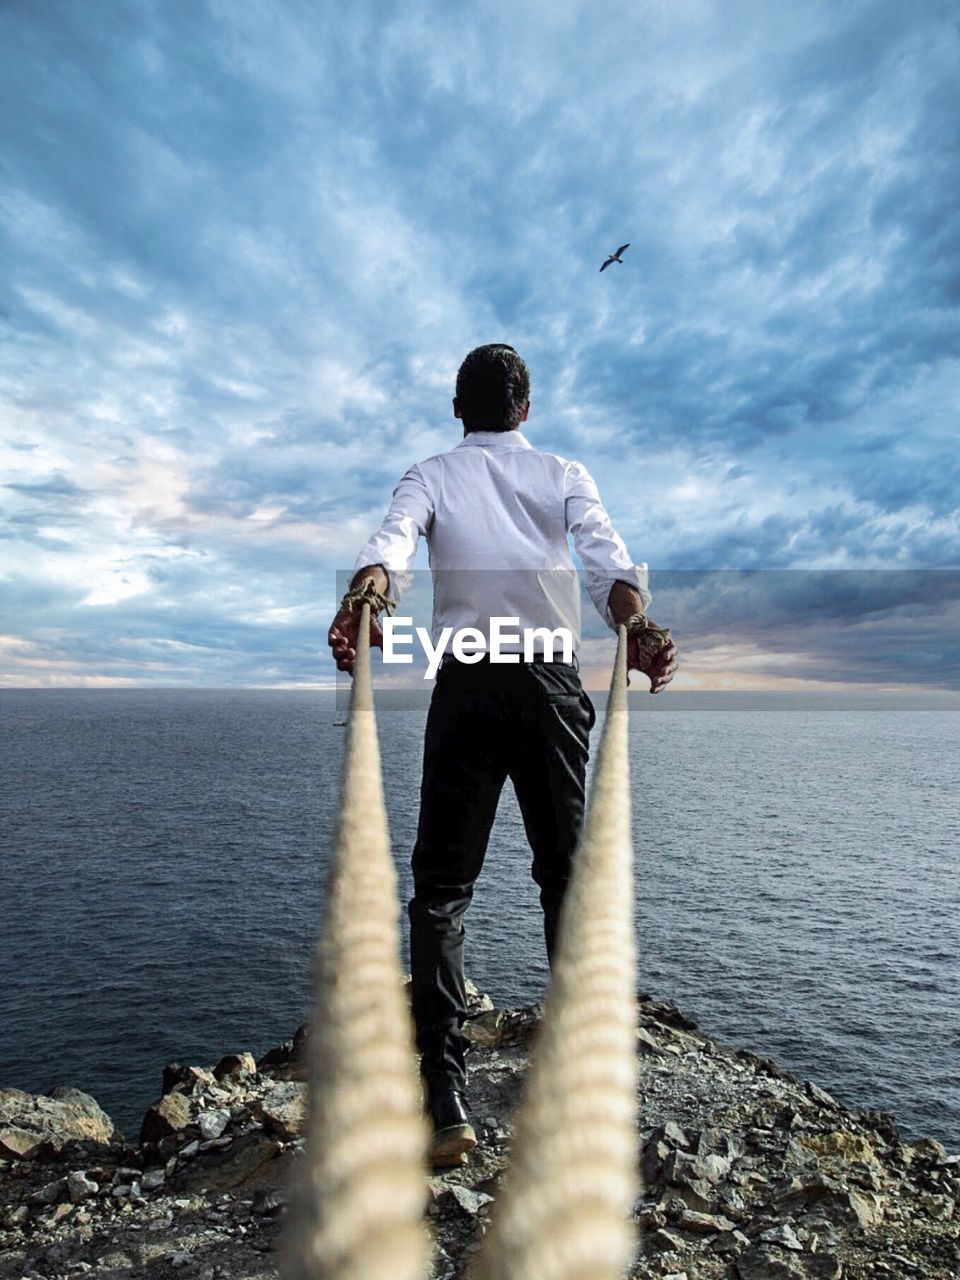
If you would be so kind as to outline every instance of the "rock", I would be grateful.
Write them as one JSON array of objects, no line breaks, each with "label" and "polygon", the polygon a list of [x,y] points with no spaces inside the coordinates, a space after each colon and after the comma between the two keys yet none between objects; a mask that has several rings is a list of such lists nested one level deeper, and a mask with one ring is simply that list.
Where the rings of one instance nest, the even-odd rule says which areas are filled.
[{"label": "rock", "polygon": [[666,1051],[645,1028],[639,1027],[636,1034],[637,1046],[639,1051],[660,1056],[664,1056]]},{"label": "rock", "polygon": [[927,1194],[920,1197],[920,1203],[929,1217],[938,1220],[949,1220],[954,1216],[956,1203],[950,1195]]},{"label": "rock", "polygon": [[150,1191],[157,1190],[165,1184],[166,1178],[166,1174],[163,1168],[150,1169],[142,1175],[141,1184],[143,1190]]},{"label": "rock", "polygon": [[648,1251],[681,1253],[687,1248],[687,1244],[681,1237],[664,1229],[659,1229],[645,1236],[645,1247]]},{"label": "rock", "polygon": [[489,1048],[495,1046],[500,1043],[504,1030],[506,1020],[504,1012],[498,1009],[491,1009],[468,1019],[463,1026],[463,1034],[472,1045]]},{"label": "rock", "polygon": [[182,1092],[174,1091],[165,1095],[150,1107],[145,1114],[141,1125],[140,1136],[140,1143],[157,1142],[170,1135],[180,1132],[191,1123],[193,1111],[191,1100]]},{"label": "rock", "polygon": [[836,1255],[819,1252],[804,1257],[805,1274],[813,1280],[840,1280],[843,1274],[843,1268],[840,1260]]},{"label": "rock", "polygon": [[477,1216],[482,1207],[493,1202],[493,1197],[485,1193],[476,1191],[469,1187],[459,1183],[454,1183],[438,1196],[436,1203],[441,1209],[446,1206],[454,1204],[464,1213],[471,1217]]},{"label": "rock", "polygon": [[465,982],[465,991],[467,999],[468,1016],[492,1010],[494,1007],[493,1002],[489,995],[480,992],[473,981],[468,978]]},{"label": "rock", "polygon": [[297,1030],[293,1037],[267,1052],[258,1062],[258,1071],[267,1072],[276,1079],[305,1081],[308,1073],[307,1046],[308,1024],[304,1023]]},{"label": "rock", "polygon": [[705,1157],[692,1156],[678,1150],[672,1150],[663,1163],[663,1175],[669,1183],[693,1188],[709,1199],[712,1194],[712,1184],[721,1180],[730,1172],[730,1161],[715,1155],[709,1155]]},{"label": "rock", "polygon": [[20,1159],[59,1152],[70,1140],[107,1146],[122,1140],[122,1135],[94,1098],[78,1089],[58,1086],[47,1095],[33,1095],[17,1089],[0,1089],[0,1144],[5,1158]]},{"label": "rock", "polygon": [[773,1247],[760,1245],[753,1245],[736,1260],[736,1274],[740,1280],[803,1280],[808,1274],[804,1266],[790,1255],[781,1252]]},{"label": "rock", "polygon": [[276,1213],[288,1203],[288,1193],[286,1187],[273,1187],[259,1190],[254,1197],[252,1205],[252,1213],[259,1215],[268,1215]]},{"label": "rock", "polygon": [[205,1068],[194,1066],[185,1066],[175,1062],[170,1062],[163,1069],[161,1094],[165,1095],[178,1088],[181,1092],[196,1093],[215,1084],[215,1078],[212,1072]]},{"label": "rock", "polygon": [[42,1141],[41,1134],[12,1126],[4,1126],[0,1131],[0,1158],[20,1159],[29,1156],[38,1149]]},{"label": "rock", "polygon": [[662,1025],[685,1031],[696,1031],[697,1023],[686,1016],[671,1002],[658,1000],[646,994],[638,993],[637,997],[641,1016],[652,1019]]},{"label": "rock", "polygon": [[273,1086],[261,1101],[258,1110],[264,1126],[267,1131],[288,1139],[296,1137],[303,1129],[306,1112],[307,1085],[299,1082],[282,1082]]},{"label": "rock", "polygon": [[805,1149],[823,1157],[833,1158],[845,1162],[859,1162],[870,1165],[878,1164],[876,1152],[868,1140],[862,1136],[843,1129],[824,1133],[798,1135],[796,1142]]},{"label": "rock", "polygon": [[884,1203],[881,1197],[871,1192],[862,1192],[850,1188],[837,1202],[841,1210],[849,1210],[860,1226],[866,1228],[876,1226],[882,1220],[884,1211]]},{"label": "rock", "polygon": [[734,1230],[735,1224],[724,1216],[694,1211],[690,1210],[683,1213],[679,1224],[683,1230],[703,1235]]},{"label": "rock", "polygon": [[29,1215],[29,1209],[27,1205],[22,1204],[8,1211],[3,1220],[4,1228],[8,1230],[14,1230],[22,1226],[28,1221]]},{"label": "rock", "polygon": [[665,1142],[648,1140],[643,1149],[643,1170],[644,1180],[647,1185],[651,1185],[663,1178],[665,1163],[672,1153],[672,1148]]},{"label": "rock", "polygon": [[28,1197],[28,1202],[34,1205],[47,1205],[56,1203],[67,1188],[67,1178],[61,1178],[43,1185],[31,1193]]},{"label": "rock", "polygon": [[228,1113],[221,1111],[204,1111],[199,1114],[198,1123],[203,1140],[210,1140],[219,1138],[223,1133],[229,1123],[230,1117]]},{"label": "rock", "polygon": [[776,1245],[797,1252],[803,1252],[803,1246],[789,1223],[785,1223],[761,1232],[759,1239],[761,1243]]},{"label": "rock", "polygon": [[807,1081],[804,1085],[804,1091],[808,1098],[809,1098],[820,1106],[832,1110],[840,1110],[839,1106],[835,1099],[828,1092],[811,1082]]},{"label": "rock", "polygon": [[257,1075],[257,1064],[252,1054],[246,1051],[226,1055],[220,1059],[215,1068],[213,1073],[217,1080],[232,1079],[244,1079]]},{"label": "rock", "polygon": [[71,1201],[77,1203],[96,1195],[100,1188],[98,1183],[90,1178],[81,1170],[67,1175],[67,1189]]},{"label": "rock", "polygon": [[919,1157],[940,1164],[945,1162],[947,1158],[947,1152],[942,1143],[932,1138],[922,1138],[911,1144],[913,1158]]},{"label": "rock", "polygon": [[[279,1144],[259,1129],[240,1136],[230,1147],[201,1153],[189,1163],[177,1168],[172,1180],[173,1186],[179,1191],[225,1191],[242,1186],[259,1170],[273,1160],[279,1150]],[[277,1178],[279,1182],[281,1171],[278,1167]]]}]

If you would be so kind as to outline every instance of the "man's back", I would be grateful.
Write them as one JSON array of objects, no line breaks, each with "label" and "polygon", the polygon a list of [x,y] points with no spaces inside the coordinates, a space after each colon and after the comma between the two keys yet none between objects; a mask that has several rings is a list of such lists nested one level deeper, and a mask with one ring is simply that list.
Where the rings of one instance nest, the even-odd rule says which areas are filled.
[{"label": "man's back", "polygon": [[613,528],[590,475],[581,464],[535,448],[517,429],[505,431],[470,431],[456,448],[413,465],[399,482],[382,526],[358,554],[356,568],[381,563],[391,575],[391,590],[402,595],[421,535],[427,540],[434,579],[434,642],[445,627],[476,627],[488,635],[491,616],[517,616],[520,627],[567,628],[578,648],[580,630],[579,589],[567,539],[569,532],[584,567],[587,590],[603,617],[613,581],[627,581],[647,600],[646,564],[634,566],[625,546]]}]

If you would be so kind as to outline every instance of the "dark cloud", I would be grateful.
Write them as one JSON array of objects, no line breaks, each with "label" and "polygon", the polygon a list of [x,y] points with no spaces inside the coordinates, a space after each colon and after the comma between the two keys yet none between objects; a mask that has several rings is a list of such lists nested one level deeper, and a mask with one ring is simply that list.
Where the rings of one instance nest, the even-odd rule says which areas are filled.
[{"label": "dark cloud", "polygon": [[[86,637],[77,673],[175,671],[178,652],[191,680],[265,681],[267,637],[290,639],[289,677],[334,570],[350,563],[410,462],[457,443],[449,404],[457,362],[471,345],[500,338],[519,346],[533,371],[532,440],[588,464],[637,557],[679,569],[957,565],[956,360],[960,330],[959,136],[953,120],[960,36],[952,7],[878,0],[774,10],[757,2],[635,10],[607,23],[587,4],[464,13],[433,3],[389,14],[363,1],[345,15],[288,0],[270,7],[186,1],[103,7],[15,0],[0,7],[5,184],[0,200],[3,522],[7,602],[23,591],[13,631],[61,636],[50,662],[69,663],[69,636]],[[601,258],[624,239],[632,244],[623,268],[598,275]],[[118,626],[154,646],[141,660]],[[267,600],[273,621],[250,622]]]}]

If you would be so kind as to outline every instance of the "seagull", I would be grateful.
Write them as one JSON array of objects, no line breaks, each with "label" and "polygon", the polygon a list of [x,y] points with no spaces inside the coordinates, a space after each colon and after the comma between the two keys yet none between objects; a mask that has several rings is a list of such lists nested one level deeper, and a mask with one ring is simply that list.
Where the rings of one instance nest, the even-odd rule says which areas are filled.
[{"label": "seagull", "polygon": [[610,254],[599,270],[601,273],[610,265],[615,262],[622,263],[622,254],[629,246],[629,242],[619,247],[614,253]]}]

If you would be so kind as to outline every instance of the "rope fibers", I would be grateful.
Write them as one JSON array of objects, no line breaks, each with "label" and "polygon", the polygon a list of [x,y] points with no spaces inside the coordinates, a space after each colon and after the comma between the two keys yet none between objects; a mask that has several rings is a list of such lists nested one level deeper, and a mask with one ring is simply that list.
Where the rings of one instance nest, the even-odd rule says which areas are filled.
[{"label": "rope fibers", "polygon": [[372,690],[369,644],[369,603],[362,606],[327,901],[315,958],[315,1008],[308,1040],[309,1070],[306,1148],[295,1178],[280,1257],[283,1280],[422,1280],[429,1257],[429,1241],[423,1222],[426,1195],[425,1156],[427,1137],[415,1072],[412,1024],[400,973],[397,881],[389,845]]}]

